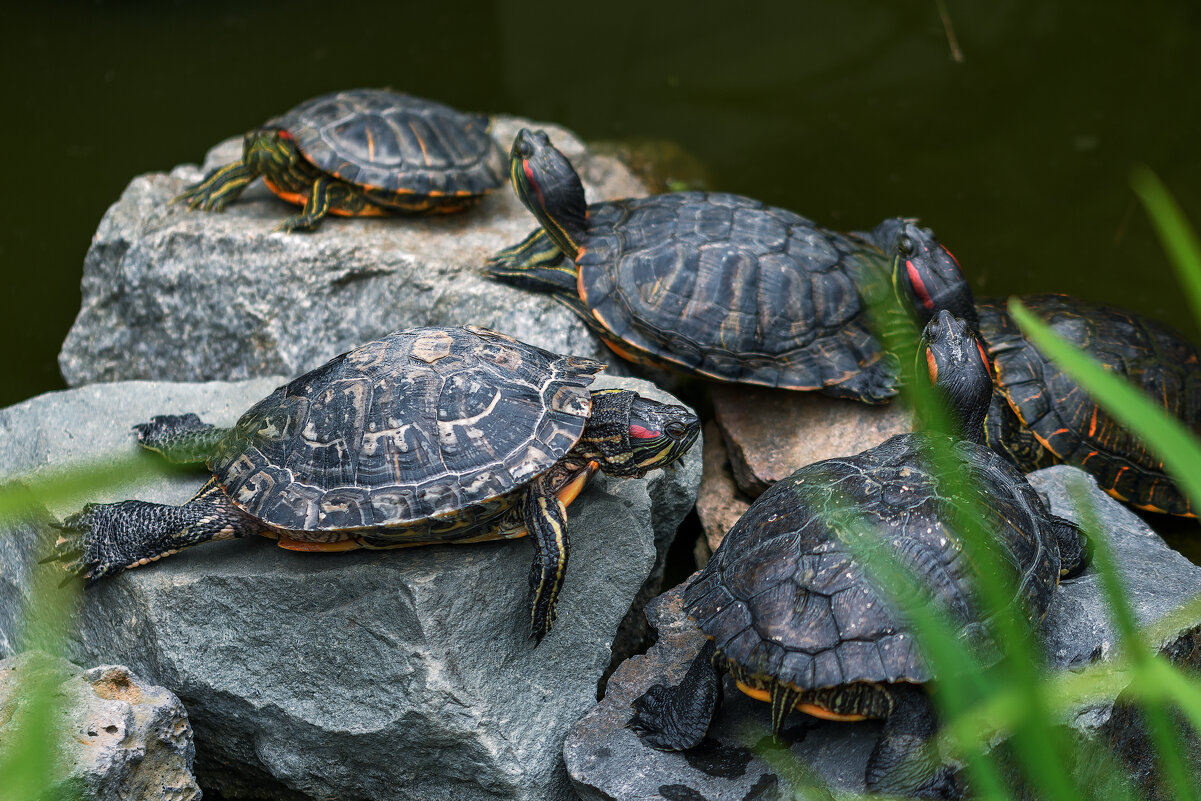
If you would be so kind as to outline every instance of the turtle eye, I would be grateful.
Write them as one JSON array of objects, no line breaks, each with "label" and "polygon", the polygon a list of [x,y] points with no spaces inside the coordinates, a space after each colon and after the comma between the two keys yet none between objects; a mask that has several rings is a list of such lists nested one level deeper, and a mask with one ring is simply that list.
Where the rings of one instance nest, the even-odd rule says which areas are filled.
[{"label": "turtle eye", "polygon": [[687,426],[680,422],[676,421],[670,421],[665,427],[666,433],[674,439],[681,439],[687,432]]},{"label": "turtle eye", "polygon": [[517,152],[520,157],[527,159],[533,156],[534,152],[533,146],[530,143],[526,137],[522,136],[517,143]]},{"label": "turtle eye", "polygon": [[911,255],[915,252],[915,246],[913,240],[907,235],[902,235],[897,242],[896,248],[899,255],[907,257]]}]

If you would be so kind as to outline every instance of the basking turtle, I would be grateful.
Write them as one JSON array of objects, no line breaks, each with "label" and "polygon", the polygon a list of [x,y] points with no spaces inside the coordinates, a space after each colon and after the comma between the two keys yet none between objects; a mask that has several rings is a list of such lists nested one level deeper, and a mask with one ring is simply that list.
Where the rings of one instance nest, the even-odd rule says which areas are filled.
[{"label": "basking turtle", "polygon": [[470,207],[504,182],[504,154],[490,134],[488,117],[463,113],[442,104],[384,89],[358,89],[327,94],[308,101],[245,135],[242,160],[215,170],[175,199],[196,210],[219,211],[238,197],[248,184],[261,175],[268,188],[282,199],[303,206],[302,212],[283,221],[281,230],[314,230],[328,213],[346,216],[375,216],[393,213],[418,214],[458,212]]},{"label": "basking turtle", "polygon": [[[729,193],[682,192],[586,205],[584,189],[569,161],[551,143],[545,133],[521,130],[512,147],[510,169],[514,190],[543,226],[523,242],[496,255],[484,270],[495,279],[532,290],[549,292],[579,315],[619,356],[720,380],[813,391],[880,404],[896,393],[897,363],[882,349],[873,331],[890,325],[888,306],[895,306],[886,280],[892,243],[873,240],[871,233],[853,237],[824,229],[798,214]],[[868,308],[883,310],[869,321]]]},{"label": "basking turtle", "polygon": [[568,556],[566,508],[596,469],[621,477],[637,477],[680,458],[696,440],[700,423],[688,409],[654,402],[628,390],[587,390],[602,364],[573,356],[560,356],[483,328],[414,328],[362,345],[281,387],[248,410],[230,430],[201,423],[195,415],[157,417],[137,427],[141,444],[179,462],[205,459],[213,477],[190,501],[180,507],[135,501],[89,506],[64,521],[56,552],[70,569],[94,580],[207,541],[261,534],[276,539],[280,546],[300,550],[339,550],[472,542],[532,534],[537,554],[530,573],[531,635],[539,640],[550,630]]},{"label": "basking turtle", "polygon": [[[1145,444],[1101,409],[1075,381],[1049,360],[1023,335],[1001,299],[973,302],[972,292],[957,262],[942,248],[930,249],[931,233],[910,223],[897,241],[893,272],[899,295],[908,300],[922,322],[939,309],[947,309],[975,325],[992,358],[996,388],[985,427],[987,444],[1026,472],[1060,462],[1076,466],[1092,474],[1108,494],[1137,508],[1181,516],[1197,516],[1187,496],[1166,473],[1162,462]],[[1057,294],[1020,296],[1021,302],[1066,340],[1092,357],[1111,372],[1122,375],[1197,434],[1201,435],[1201,362],[1197,349],[1170,328],[1138,314]]]},{"label": "basking turtle", "polygon": [[[967,326],[944,312],[925,329],[924,345],[932,379],[949,399],[963,428],[957,438],[937,433],[901,434],[854,456],[827,460],[803,467],[759,497],[732,528],[708,564],[686,587],[683,607],[709,640],[679,686],[656,685],[634,702],[636,713],[630,724],[648,744],[661,749],[690,749],[705,736],[720,693],[719,671],[727,671],[746,695],[771,703],[772,728],[777,735],[792,709],[832,720],[885,719],[884,730],[866,765],[867,790],[895,795],[954,796],[959,792],[949,767],[939,765],[924,746],[938,729],[931,705],[922,685],[936,678],[916,647],[909,624],[870,576],[851,540],[885,551],[910,573],[922,595],[947,611],[960,636],[994,659],[999,655],[973,581],[980,567],[964,551],[964,535],[955,522],[960,514],[984,514],[980,547],[989,549],[1013,588],[1012,611],[1033,622],[1043,618],[1061,577],[1085,564],[1081,536],[1075,524],[1050,514],[1038,493],[1008,462],[978,442],[991,388],[987,361]],[[953,475],[936,470],[930,448],[938,444],[954,466]]]}]

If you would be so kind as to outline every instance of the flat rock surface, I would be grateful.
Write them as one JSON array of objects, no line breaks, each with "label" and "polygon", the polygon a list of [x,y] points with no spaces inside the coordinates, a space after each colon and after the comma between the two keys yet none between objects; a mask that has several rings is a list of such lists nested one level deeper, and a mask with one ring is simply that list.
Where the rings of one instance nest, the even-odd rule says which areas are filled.
[{"label": "flat rock surface", "polygon": [[[297,208],[275,197],[258,181],[221,213],[192,212],[170,201],[204,174],[198,165],[180,165],[168,173],[151,173],[135,178],[102,219],[84,262],[81,309],[60,353],[60,367],[68,385],[129,379],[196,381],[299,374],[352,347],[393,330],[420,325],[482,324],[553,351],[591,357],[620,364],[572,313],[549,297],[508,287],[483,278],[479,270],[491,254],[520,241],[538,225],[507,185],[486,197],[477,208],[460,214],[429,217],[329,218],[312,234],[286,234],[273,229]],[[591,201],[646,194],[643,184],[615,157],[590,154],[576,137],[561,127],[508,117],[496,117],[492,132],[506,153],[522,126],[542,127],[578,168]],[[241,158],[241,136],[222,143],[209,153],[205,170]]]},{"label": "flat rock surface", "polygon": [[824,459],[854,454],[880,443],[894,435],[913,430],[910,412],[898,402],[877,406],[826,396],[816,392],[794,392],[775,389],[717,384],[711,389],[715,416],[725,440],[735,481],[739,489],[753,498],[800,467]]},{"label": "flat rock surface", "polygon": [[0,754],[17,741],[29,717],[29,687],[45,680],[56,705],[52,717],[61,736],[55,745],[52,793],[81,801],[194,801],[202,796],[192,774],[194,747],[186,710],[176,696],[165,688],[149,684],[122,666],[106,665],[85,671],[67,661],[36,651],[29,651],[0,661]]},{"label": "flat rock surface", "polygon": [[[785,730],[791,758],[759,744],[769,726],[768,705],[748,699],[727,681],[724,703],[706,740],[695,752],[666,753],[647,748],[625,724],[631,716],[630,703],[654,683],[677,683],[700,648],[704,638],[682,612],[682,586],[658,598],[646,611],[660,639],[646,655],[633,657],[619,667],[610,680],[606,697],[571,729],[564,746],[565,760],[577,791],[583,799],[694,801],[746,801],[782,798],[783,777],[803,766],[832,788],[863,793],[865,764],[880,731],[879,724],[815,721],[793,713]],[[1142,520],[1100,491],[1090,477],[1073,468],[1059,466],[1030,474],[1031,483],[1048,497],[1055,514],[1080,520],[1067,492],[1072,481],[1083,480],[1109,542],[1140,626],[1155,622],[1201,593],[1201,569],[1168,547]],[[1063,583],[1042,627],[1047,662],[1058,669],[1082,665],[1111,654],[1117,638],[1106,609],[1096,572],[1091,570]],[[1194,668],[1201,667],[1200,649],[1190,646],[1201,627],[1201,619],[1167,632],[1158,646],[1171,657]],[[1079,711],[1070,722],[1081,737],[1115,738],[1115,728],[1107,725],[1114,711],[1112,701]],[[1151,768],[1148,752],[1127,755],[1134,779]]]},{"label": "flat rock surface", "polygon": [[[681,463],[638,480],[595,479],[570,509],[569,533],[573,547],[555,628],[536,650],[527,638],[526,590],[532,550],[526,540],[325,555],[287,552],[260,538],[206,544],[100,583],[84,592],[77,632],[69,645],[74,658],[82,663],[117,662],[176,692],[188,707],[197,742],[196,770],[202,784],[230,797],[294,799],[566,799],[574,797],[560,755],[565,730],[595,703],[598,680],[609,661],[614,634],[657,562],[656,541],[667,542],[694,499],[700,471],[699,446]],[[57,468],[91,463],[126,471],[137,450],[130,426],[155,414],[193,411],[222,426],[281,382],[278,378],[193,384],[125,382],[51,393],[0,411],[0,476],[43,477]],[[91,490],[45,496],[48,507],[60,519],[86,500],[111,501],[133,497],[157,502],[182,503],[204,482],[203,473],[170,473]],[[16,539],[26,529],[13,529],[0,538],[19,557],[0,564],[0,624],[14,626],[34,569],[36,542]],[[627,386],[663,401],[672,399],[640,380],[601,378],[595,386]],[[0,633],[0,642],[18,640],[12,631]]]}]

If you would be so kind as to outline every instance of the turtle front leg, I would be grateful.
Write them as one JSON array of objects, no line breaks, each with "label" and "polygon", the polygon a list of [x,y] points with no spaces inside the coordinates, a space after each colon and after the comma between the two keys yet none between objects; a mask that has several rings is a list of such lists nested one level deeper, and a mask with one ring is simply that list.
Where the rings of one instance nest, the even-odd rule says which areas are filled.
[{"label": "turtle front leg", "polygon": [[236,507],[219,487],[212,479],[198,494],[181,507],[132,500],[111,504],[89,504],[79,512],[65,519],[59,528],[63,531],[55,545],[55,552],[46,561],[62,561],[68,571],[88,579],[89,584],[100,578],[159,559],[187,547],[209,541],[236,538],[258,533],[262,528],[262,524]]},{"label": "turtle front leg", "polygon": [[716,644],[707,639],[704,646],[693,661],[681,682],[673,687],[657,683],[631,703],[636,712],[626,725],[637,733],[644,743],[658,750],[682,750],[698,746],[707,732],[721,697],[721,675],[712,663]]},{"label": "turtle front leg", "polygon": [[207,460],[214,452],[218,443],[230,430],[202,422],[196,414],[189,413],[182,415],[162,415],[153,417],[149,422],[133,426],[142,447],[159,453],[169,461],[182,464],[201,463]]},{"label": "turtle front leg", "polygon": [[523,507],[523,513],[527,530],[535,544],[536,552],[529,574],[530,635],[538,645],[552,627],[556,614],[556,607],[569,557],[566,505],[556,494],[552,485],[544,477],[537,480],[527,493]]},{"label": "turtle front leg", "polygon": [[367,204],[367,199],[361,190],[328,175],[320,174],[313,181],[309,196],[300,214],[291,216],[278,226],[277,230],[288,232],[300,231],[305,232],[314,231],[328,214],[335,209],[350,215],[360,212]]},{"label": "turtle front leg", "polygon": [[517,245],[499,251],[486,262],[482,270],[485,275],[501,282],[529,290],[577,296],[577,266],[553,242],[543,228],[538,228]]},{"label": "turtle front leg", "polygon": [[894,709],[886,722],[880,739],[869,758],[866,767],[866,787],[869,792],[892,796],[939,799],[961,799],[965,790],[958,781],[954,770],[940,761],[933,742],[939,726],[929,695],[914,685],[899,683],[892,686]]},{"label": "turtle front leg", "polygon": [[257,172],[244,161],[239,161],[220,168],[211,172],[199,182],[190,186],[182,193],[173,199],[171,203],[185,202],[189,210],[221,211],[231,202],[237,199],[243,191],[257,176]]}]

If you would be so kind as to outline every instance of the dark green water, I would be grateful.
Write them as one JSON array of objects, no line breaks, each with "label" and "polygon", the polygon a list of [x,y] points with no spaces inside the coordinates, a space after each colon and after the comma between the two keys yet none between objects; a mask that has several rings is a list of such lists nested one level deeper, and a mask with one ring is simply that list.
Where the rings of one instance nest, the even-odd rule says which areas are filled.
[{"label": "dark green water", "polygon": [[1,325],[6,354],[0,406],[61,386],[55,355],[78,307],[81,262],[99,217],[134,175],[200,159],[210,145],[318,93],[358,85],[388,85],[464,107],[558,121],[590,139],[648,138],[673,140],[709,167],[715,188],[752,195],[842,229],[870,226],[887,215],[919,215],[954,250],[979,291],[991,294],[1058,290],[1116,303],[1173,323],[1195,338],[1181,294],[1126,180],[1132,163],[1148,163],[1168,184],[1194,222],[1201,224],[1199,5],[1185,0],[1137,5],[1088,2],[947,2],[965,61],[953,62],[935,1],[843,1],[758,4],[651,2],[528,5],[514,2],[448,3],[155,3],[29,4],[6,11],[3,147],[6,191],[0,193],[0,258],[6,278]]}]

